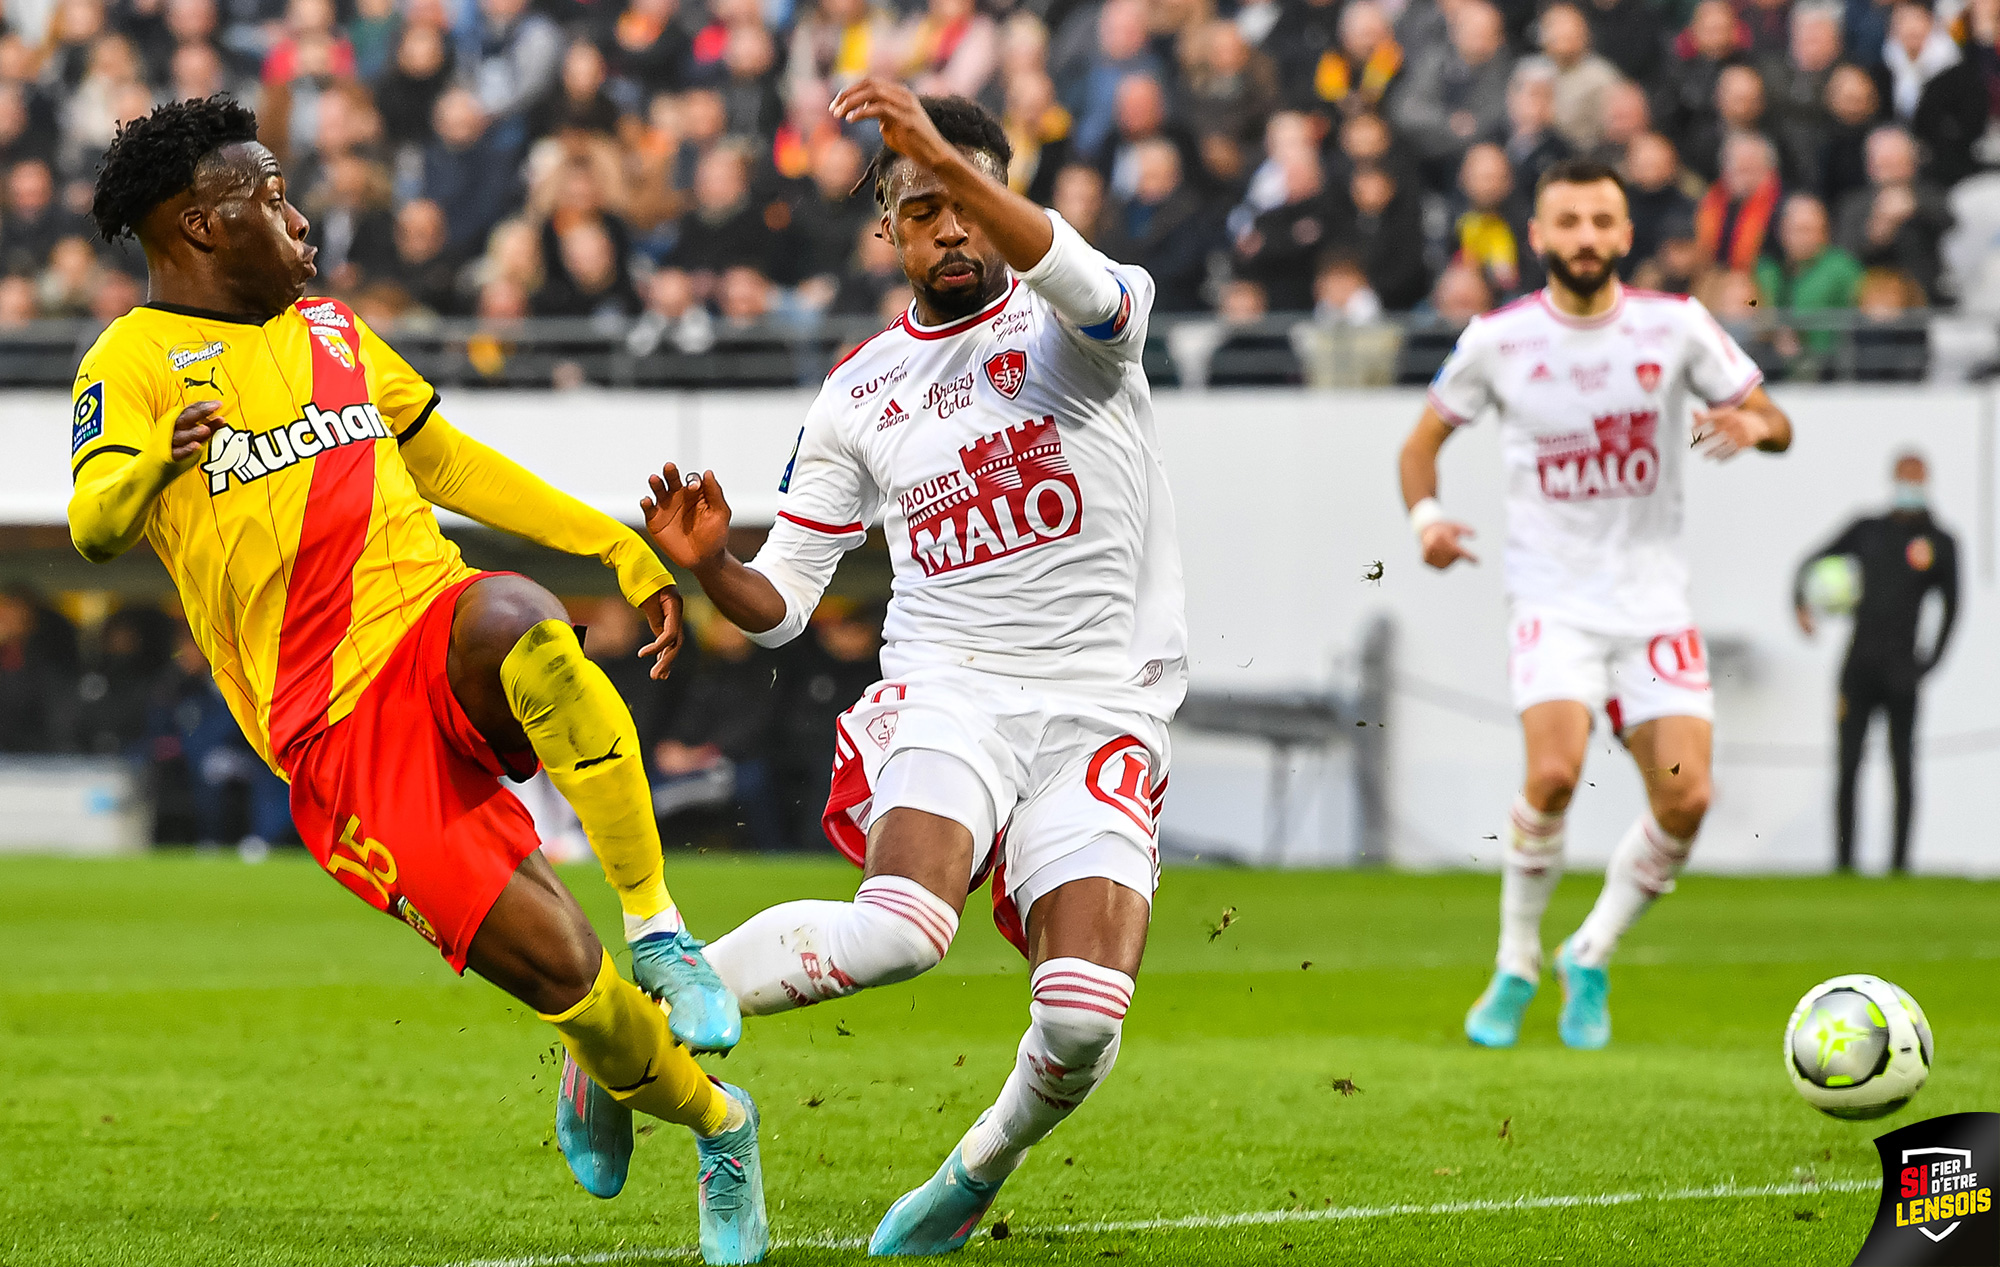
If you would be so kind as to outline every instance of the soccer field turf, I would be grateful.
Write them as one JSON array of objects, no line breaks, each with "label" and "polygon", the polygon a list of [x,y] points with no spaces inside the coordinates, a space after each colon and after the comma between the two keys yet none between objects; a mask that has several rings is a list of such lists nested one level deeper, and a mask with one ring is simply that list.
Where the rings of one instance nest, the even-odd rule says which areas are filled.
[{"label": "soccer field turf", "polygon": [[[1952,881],[1688,879],[1630,935],[1613,970],[1614,1046],[1570,1053],[1554,1037],[1558,989],[1546,982],[1518,1050],[1470,1050],[1460,1018],[1489,973],[1497,881],[1489,876],[1169,870],[1118,1069],[1102,1090],[1030,1158],[994,1207],[1013,1235],[977,1234],[969,1258],[997,1263],[1847,1263],[1860,1243],[1880,1182],[1871,1137],[1928,1115],[2000,1107],[2000,1010],[1993,1005],[2000,886]],[[693,1145],[676,1127],[641,1137],[625,1194],[601,1203],[576,1188],[551,1140],[552,1030],[483,982],[457,980],[416,936],[354,900],[298,855],[248,868],[229,856],[100,862],[0,859],[0,1265],[359,1264],[682,1262],[694,1259]],[[1025,1019],[1025,965],[993,931],[980,893],[945,964],[919,981],[748,1025],[743,1047],[715,1069],[753,1090],[765,1116],[764,1165],[779,1263],[851,1262],[889,1201],[927,1176],[1003,1080]],[[1882,1124],[1844,1124],[1814,1114],[1788,1086],[1778,1049],[1791,1004],[1814,981],[1852,970],[1887,975],[1922,1001],[1937,1032],[1938,1067],[1914,1105]],[[699,933],[716,934],[773,900],[851,895],[856,873],[838,863],[672,857],[668,877]],[[1551,942],[1578,922],[1598,879],[1566,879],[1547,926]],[[593,868],[565,873],[603,929],[615,928],[616,902]],[[1225,907],[1238,917],[1211,940]]]}]

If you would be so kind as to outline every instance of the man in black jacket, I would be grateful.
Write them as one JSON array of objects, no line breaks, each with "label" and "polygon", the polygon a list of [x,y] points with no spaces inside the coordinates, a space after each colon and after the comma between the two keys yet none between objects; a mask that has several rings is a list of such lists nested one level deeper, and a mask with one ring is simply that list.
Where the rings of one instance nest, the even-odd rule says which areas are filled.
[{"label": "man in black jacket", "polygon": [[[1893,871],[1905,871],[1914,797],[1912,745],[1919,681],[1938,664],[1955,623],[1958,601],[1957,553],[1954,538],[1935,523],[1928,510],[1927,471],[1923,457],[1908,452],[1895,460],[1893,506],[1887,515],[1858,519],[1800,567],[1793,594],[1800,626],[1810,637],[1815,625],[1805,595],[1807,571],[1827,556],[1852,555],[1860,562],[1861,584],[1850,647],[1841,675],[1838,718],[1839,774],[1836,808],[1839,869],[1850,870],[1853,864],[1855,787],[1867,728],[1877,708],[1887,710],[1896,793]],[[1923,599],[1934,588],[1943,599],[1942,621],[1929,654],[1919,653],[1916,642]]]}]

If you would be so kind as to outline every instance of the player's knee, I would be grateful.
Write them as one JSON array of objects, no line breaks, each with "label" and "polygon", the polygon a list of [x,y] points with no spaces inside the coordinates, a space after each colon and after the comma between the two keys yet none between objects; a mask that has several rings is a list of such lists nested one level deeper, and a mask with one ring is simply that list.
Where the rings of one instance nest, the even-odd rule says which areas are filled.
[{"label": "player's knee", "polygon": [[1031,1015],[1042,1046],[1054,1063],[1070,1071],[1096,1068],[1115,1051],[1135,983],[1126,974],[1078,959],[1048,960],[1035,971]]},{"label": "player's knee", "polygon": [[1111,1015],[1099,1010],[1079,1006],[1039,1005],[1033,1010],[1035,1027],[1039,1030],[1043,1046],[1056,1064],[1070,1071],[1096,1068],[1117,1043],[1122,1031],[1122,1015]]},{"label": "player's knee", "polygon": [[1545,813],[1550,813],[1565,809],[1573,796],[1581,773],[1573,763],[1560,758],[1539,758],[1532,762],[1528,771],[1523,795],[1534,808]]},{"label": "player's knee", "polygon": [[1682,776],[1659,795],[1654,809],[1655,819],[1665,831],[1679,838],[1691,838],[1699,828],[1709,808],[1712,796],[1712,784],[1706,775]]},{"label": "player's knee", "polygon": [[549,620],[567,620],[567,614],[559,600],[541,586],[520,576],[489,576],[472,586],[456,617],[454,639],[483,660],[490,660],[497,666],[531,629]]}]

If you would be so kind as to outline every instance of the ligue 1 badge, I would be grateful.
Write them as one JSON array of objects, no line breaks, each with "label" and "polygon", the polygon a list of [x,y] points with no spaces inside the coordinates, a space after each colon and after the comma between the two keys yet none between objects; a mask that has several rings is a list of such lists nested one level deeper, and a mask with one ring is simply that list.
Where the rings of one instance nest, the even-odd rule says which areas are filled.
[{"label": "ligue 1 badge", "polygon": [[1885,1177],[1880,1204],[1870,1232],[1854,1262],[1854,1267],[1995,1267],[2000,1264],[2000,1210],[1995,1209],[1993,1188],[2000,1175],[2000,1112],[1965,1112],[1927,1119],[1876,1138]]}]

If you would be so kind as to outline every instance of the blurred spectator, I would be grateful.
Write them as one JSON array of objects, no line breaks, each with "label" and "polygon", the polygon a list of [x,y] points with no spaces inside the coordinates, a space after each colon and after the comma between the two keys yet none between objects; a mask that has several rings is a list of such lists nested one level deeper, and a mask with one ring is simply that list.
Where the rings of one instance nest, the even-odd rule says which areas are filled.
[{"label": "blurred spectator", "polygon": [[919,93],[980,97],[999,62],[999,35],[992,18],[978,12],[973,0],[929,0],[926,12],[911,19],[900,34],[902,74]]},{"label": "blurred spectator", "polygon": [[1100,153],[1116,122],[1116,100],[1118,84],[1131,74],[1145,74],[1160,79],[1167,69],[1148,45],[1145,8],[1141,0],[1104,0],[1097,13],[1095,46],[1084,55],[1074,80],[1064,73],[1056,76],[1059,94],[1076,119],[1074,137],[1079,152],[1088,156]]},{"label": "blurred spectator", "polygon": [[1355,212],[1348,241],[1361,258],[1370,284],[1388,310],[1406,311],[1422,299],[1430,287],[1430,275],[1421,251],[1410,247],[1422,238],[1421,210],[1414,190],[1403,187],[1391,170],[1377,165],[1357,168],[1350,180],[1350,197]]},{"label": "blurred spectator", "polygon": [[732,27],[728,33],[723,63],[725,74],[718,86],[724,106],[728,133],[753,145],[774,132],[785,112],[777,90],[776,51],[771,34],[759,25],[748,23]]},{"label": "blurred spectator", "polygon": [[1224,284],[1217,313],[1226,334],[1211,356],[1208,383],[1214,387],[1299,385],[1303,380],[1303,371],[1288,331],[1256,328],[1270,312],[1264,288],[1255,281],[1240,278]]},{"label": "blurred spectator", "polygon": [[[1272,59],[1252,47],[1234,23],[1218,20],[1210,22],[1190,38],[1190,46],[1197,50],[1187,69],[1186,115],[1200,143],[1218,153],[1231,152],[1239,156],[1254,145],[1278,99],[1278,75]],[[1367,7],[1368,0],[1355,0],[1349,12]]]},{"label": "blurred spectator", "polygon": [[815,614],[806,636],[788,644],[781,654],[777,675],[772,744],[778,798],[787,818],[785,838],[788,847],[809,851],[825,847],[821,819],[829,796],[837,717],[881,677],[879,655],[882,609],[879,603],[858,607],[837,598],[827,598]]},{"label": "blurred spectator", "polygon": [[[448,250],[447,224],[440,206],[427,198],[409,201],[394,217],[393,252],[385,274],[395,278],[415,304],[439,316],[453,316],[463,311],[457,288],[457,265]],[[537,275],[514,279],[532,285],[540,279]]]},{"label": "blurred spectator", "polygon": [[[471,249],[513,206],[519,194],[519,148],[490,127],[488,117],[478,98],[464,88],[452,88],[440,95],[433,112],[435,137],[424,153],[422,192],[444,210],[448,227],[448,245],[454,251]],[[512,3],[516,0],[493,0],[499,3]]]},{"label": "blurred spectator", "polygon": [[637,355],[649,355],[663,340],[668,341],[683,354],[696,355],[706,352],[714,344],[714,327],[709,312],[696,299],[692,283],[687,274],[677,269],[666,268],[656,271],[646,284],[646,305],[627,342]]},{"label": "blurred spectator", "polygon": [[1490,310],[1495,302],[1494,292],[1479,271],[1455,264],[1442,271],[1431,292],[1430,305],[1435,315],[1455,328],[1461,328],[1473,318]]},{"label": "blurred spectator", "polygon": [[[680,90],[688,85],[692,58],[692,36],[680,20],[678,0],[634,0],[617,16],[611,45],[606,51],[615,74],[637,87],[645,96]],[[850,0],[859,9],[861,0]]]},{"label": "blurred spectator", "polygon": [[621,111],[608,90],[608,71],[604,55],[589,40],[577,39],[571,43],[563,55],[557,89],[540,100],[531,110],[528,129],[530,137],[541,137],[560,130],[578,130],[611,136],[617,131]]},{"label": "blurred spectator", "polygon": [[1897,126],[1883,126],[1870,133],[1866,146],[1868,185],[1848,193],[1836,208],[1834,239],[1866,267],[1901,270],[1927,295],[1935,294],[1941,272],[1940,241],[1953,222],[1943,191],[1918,175],[1917,149],[1909,134]]},{"label": "blurred spectator", "polygon": [[[1297,105],[1322,104],[1344,114],[1364,112],[1381,113],[1392,108],[1401,86],[1406,62],[1406,52],[1396,39],[1388,17],[1374,0],[1350,0],[1340,14],[1338,44],[1321,53],[1312,77],[1312,98]],[[1247,54],[1249,46],[1237,30],[1236,40]]]},{"label": "blurred spectator", "polygon": [[140,757],[148,734],[151,689],[156,678],[168,667],[176,642],[174,621],[157,608],[137,604],[120,608],[107,617],[99,629],[96,652],[75,684],[75,714],[69,725],[71,733],[66,747],[89,754]]},{"label": "blurred spectator", "polygon": [[1789,42],[1791,18],[1795,10],[1793,0],[1739,0],[1737,7],[1738,23],[1744,37],[1745,52],[1751,60],[1758,62],[1785,55]]},{"label": "blurred spectator", "polygon": [[1838,65],[1829,77],[1825,95],[1827,127],[1816,165],[1821,197],[1836,209],[1846,194],[1868,183],[1866,152],[1869,134],[1880,120],[1879,99],[1873,79],[1856,66]]},{"label": "blurred spectator", "polygon": [[36,284],[30,278],[19,275],[0,277],[0,329],[19,329],[41,317]]},{"label": "blurred spectator", "polygon": [[1637,287],[1675,294],[1690,294],[1709,262],[1698,239],[1693,216],[1669,220],[1664,228],[1658,248],[1632,270],[1632,283]]},{"label": "blurred spectator", "polygon": [[1713,317],[1735,337],[1739,345],[1771,382],[1784,377],[1786,359],[1778,345],[1772,311],[1751,273],[1737,269],[1714,268],[1700,280],[1696,295]]},{"label": "blurred spectator", "polygon": [[1543,171],[1572,155],[1571,146],[1555,131],[1555,74],[1552,66],[1543,59],[1528,59],[1517,66],[1510,82],[1507,102],[1510,130],[1504,150],[1513,167],[1516,182],[1524,189],[1532,189]]},{"label": "blurred spectator", "polygon": [[879,217],[871,188],[856,189],[865,165],[858,145],[841,135],[821,147],[813,157],[809,191],[796,202],[793,220],[798,247],[798,270],[811,294],[811,307],[824,308],[831,300],[839,278],[852,254],[856,232],[865,225],[873,227]]},{"label": "blurred spectator", "polygon": [[1854,378],[1863,381],[1922,381],[1929,368],[1928,331],[1922,323],[1911,318],[1925,306],[1926,294],[1915,279],[1892,268],[1869,268],[1857,286],[1856,305],[1864,324],[1854,337]]},{"label": "blurred spectator", "polygon": [[1381,301],[1373,290],[1359,261],[1351,255],[1336,251],[1329,254],[1319,268],[1314,285],[1314,319],[1322,324],[1360,326],[1370,325],[1380,320],[1383,312]]},{"label": "blurred spectator", "polygon": [[1822,188],[1823,176],[1818,161],[1828,139],[1830,121],[1825,104],[1826,93],[1841,55],[1841,19],[1839,9],[1822,4],[1803,4],[1792,11],[1788,55],[1766,57],[1758,62],[1779,142],[1809,169],[1801,177],[1813,189]]},{"label": "blurred spectator", "polygon": [[1141,265],[1150,273],[1156,286],[1155,309],[1166,313],[1199,312],[1213,232],[1200,197],[1185,182],[1180,153],[1166,139],[1154,138],[1135,145],[1132,160],[1134,192],[1115,201],[1099,245],[1111,258]]},{"label": "blurred spectator", "polygon": [[327,283],[344,292],[358,289],[364,282],[391,274],[396,264],[393,243],[395,219],[390,210],[390,187],[387,173],[354,153],[335,155],[328,163],[328,181],[303,209],[311,222],[308,241],[319,248],[316,267]]},{"label": "blurred spectator", "polygon": [[1766,117],[1766,95],[1761,75],[1747,64],[1726,66],[1717,78],[1713,113],[1689,129],[1680,149],[1684,163],[1706,181],[1716,181],[1721,171],[1723,143],[1732,135],[1757,134],[1770,142],[1777,157],[1781,183],[1796,183],[1800,178],[1799,170],[1773,132]]},{"label": "blurred spectator", "polygon": [[46,316],[72,318],[88,315],[102,272],[89,240],[79,235],[60,239],[50,253],[48,263],[40,278],[38,300],[40,309]]},{"label": "blurred spectator", "polygon": [[1727,0],[1702,0],[1695,8],[1687,27],[1673,43],[1673,55],[1661,77],[1654,123],[1664,134],[1683,144],[1695,126],[1709,119],[1713,112],[1716,84],[1724,67],[1735,62],[1741,50],[1740,31],[1735,12]]},{"label": "blurred spectator", "polygon": [[1877,71],[1878,89],[1891,114],[1912,133],[1925,149],[1924,177],[1938,184],[1952,184],[1975,170],[1972,148],[1987,126],[1988,99],[1983,82],[1944,26],[1935,21],[1930,8],[1916,0],[1898,0],[1894,8],[1881,68]]},{"label": "blurred spectator", "polygon": [[1573,148],[1580,151],[1592,149],[1601,138],[1606,93],[1623,78],[1614,65],[1591,49],[1591,28],[1577,6],[1561,0],[1541,12],[1538,26],[1542,55],[1555,69],[1555,128]]},{"label": "blurred spectator", "polygon": [[333,0],[288,0],[283,34],[272,47],[264,60],[260,76],[266,85],[289,83],[302,74],[346,79],[356,74],[352,44],[336,30]]},{"label": "blurred spectator", "polygon": [[373,89],[384,120],[385,132],[392,144],[424,146],[430,143],[434,136],[432,119],[439,99],[450,84],[454,67],[452,48],[438,27],[420,24],[405,25],[396,40],[393,62]]},{"label": "blurred spectator", "polygon": [[1281,99],[1294,108],[1310,108],[1318,96],[1316,80],[1326,64],[1324,55],[1342,47],[1340,22],[1344,14],[1339,0],[1297,0],[1278,4],[1275,20],[1261,40],[1253,41],[1273,58],[1279,72]]},{"label": "blurred spectator", "polygon": [[527,0],[478,0],[479,36],[470,81],[485,115],[502,128],[518,125],[557,84],[563,58],[562,33],[548,17],[529,8]]},{"label": "blurred spectator", "polygon": [[1137,155],[1138,146],[1160,139],[1172,144],[1180,154],[1185,172],[1194,168],[1198,159],[1190,136],[1169,122],[1165,89],[1151,76],[1133,75],[1121,82],[1117,92],[1117,123],[1097,164],[1106,177],[1108,195],[1118,198],[1130,198],[1137,189]]},{"label": "blurred spectator", "polygon": [[802,13],[793,27],[789,52],[789,73],[795,77],[808,77],[829,82],[837,92],[889,63],[896,42],[889,16],[867,0],[818,0],[809,7],[801,4]]},{"label": "blurred spectator", "polygon": [[1623,76],[1638,83],[1653,83],[1661,66],[1668,36],[1660,15],[1664,9],[1645,0],[1591,0],[1581,8],[1590,26],[1591,46],[1614,65]]},{"label": "blurred spectator", "polygon": [[610,233],[601,221],[583,220],[560,232],[556,257],[542,288],[533,295],[532,310],[536,315],[566,317],[621,317],[636,314],[640,305]]},{"label": "blurred spectator", "polygon": [[739,265],[725,270],[718,281],[716,308],[724,327],[737,334],[761,324],[771,315],[773,299],[773,284],[754,268]]},{"label": "blurred spectator", "polygon": [[1657,254],[1671,224],[1694,224],[1695,203],[1679,185],[1679,158],[1671,142],[1654,132],[1637,137],[1630,145],[1624,167],[1633,232],[1632,248],[1621,266],[1621,275],[1630,281],[1637,266]]},{"label": "blurred spectator", "polygon": [[1763,252],[1766,238],[1776,213],[1781,191],[1774,146],[1768,138],[1751,132],[1731,134],[1722,146],[1722,172],[1700,201],[1696,213],[1697,237],[1705,257],[1727,270],[1748,271]]},{"label": "blurred spectator", "polygon": [[701,603],[690,603],[693,633],[700,656],[689,672],[684,699],[653,749],[656,808],[710,807],[719,804],[731,805],[753,848],[775,850],[785,845],[786,833],[773,788],[770,735],[775,711],[776,654],[753,645],[742,632]]},{"label": "blurred spectator", "polygon": [[[892,301],[899,311],[908,300],[910,291],[893,246],[880,232],[875,222],[868,222],[857,228],[854,251],[848,269],[842,274],[832,305],[832,312],[848,315],[875,314],[884,310],[885,303]],[[1095,180],[1095,173],[1084,167],[1075,171],[1086,172]]]},{"label": "blurred spectator", "polygon": [[765,272],[771,269],[780,238],[770,223],[765,208],[753,204],[748,159],[740,149],[723,145],[703,156],[695,173],[693,211],[682,221],[681,234],[667,262],[688,272],[695,280],[698,293],[706,295],[713,285],[715,277],[728,268],[743,264]]},{"label": "blurred spectator", "polygon": [[154,101],[147,85],[143,65],[130,42],[121,36],[108,34],[96,39],[89,47],[84,73],[63,101],[59,161],[65,172],[80,175],[91,174],[120,123],[148,112]]},{"label": "blurred spectator", "polygon": [[[1831,242],[1829,217],[1823,202],[1808,194],[1793,194],[1786,201],[1779,229],[1782,258],[1765,257],[1756,265],[1756,278],[1764,297],[1778,310],[1806,313],[1852,308],[1863,269],[1850,253]],[[1839,335],[1833,331],[1809,331],[1797,337],[1798,346],[1810,355],[1792,367],[1790,378],[1814,379],[1827,367]]]},{"label": "blurred spectator", "polygon": [[1613,167],[1623,164],[1632,141],[1651,130],[1651,106],[1644,89],[1630,81],[1619,81],[1605,92],[1603,122],[1599,141],[1590,156]]},{"label": "blurred spectator", "polygon": [[1250,229],[1236,241],[1235,256],[1239,276],[1260,283],[1262,301],[1273,310],[1290,313],[1303,312],[1312,308],[1313,262],[1343,228],[1336,204],[1327,195],[1317,154],[1308,149],[1283,156],[1284,203],[1256,217]]},{"label": "blurred spectator", "polygon": [[53,613],[36,605],[32,595],[11,588],[0,591],[0,752],[25,753],[52,751],[57,745],[57,731],[73,667],[50,653],[46,637],[35,636]]},{"label": "blurred spectator", "polygon": [[1047,74],[1037,70],[1015,75],[1007,83],[1002,123],[1015,152],[1009,170],[1009,184],[1015,191],[1045,206],[1051,202],[1057,174],[1073,158],[1072,117],[1057,101],[1054,86]]},{"label": "blurred spectator", "polygon": [[1106,206],[1106,194],[1103,177],[1094,168],[1072,163],[1057,174],[1050,205],[1089,242],[1095,245],[1101,240]]},{"label": "blurred spectator", "polygon": [[351,16],[343,24],[342,29],[353,50],[356,76],[370,84],[378,79],[393,57],[396,38],[401,23],[397,0],[356,0]]},{"label": "blurred spectator", "polygon": [[9,169],[28,159],[36,159],[47,165],[53,162],[57,137],[53,111],[42,96],[24,84],[0,80],[0,168]]},{"label": "blurred spectator", "polygon": [[46,162],[31,158],[9,169],[6,179],[4,231],[0,231],[0,271],[9,274],[39,272],[59,239],[89,233],[88,224],[57,202],[54,178]]},{"label": "blurred spectator", "polygon": [[[1465,265],[1480,273],[1495,293],[1512,294],[1527,288],[1523,280],[1523,264],[1529,262],[1527,231],[1528,209],[1524,200],[1516,194],[1511,166],[1504,151],[1495,145],[1485,144],[1470,148],[1460,169],[1459,186],[1461,208],[1453,226],[1449,255],[1452,263]],[[1531,276],[1539,276],[1539,270],[1531,270]]]},{"label": "blurred spectator", "polygon": [[175,49],[171,59],[167,97],[172,100],[201,99],[227,90],[224,61],[213,47],[203,44],[188,44]]},{"label": "blurred spectator", "polygon": [[148,746],[157,843],[265,845],[292,835],[288,788],[248,746],[192,636],[183,628],[177,637],[170,665],[159,673],[149,694]]},{"label": "blurred spectator", "polygon": [[[1506,133],[1506,91],[1513,60],[1504,47],[1500,12],[1484,0],[1463,0],[1451,20],[1449,45],[1428,49],[1416,59],[1393,113],[1398,130],[1436,173],[1454,172],[1466,149],[1476,142],[1504,140]],[[1433,177],[1442,185],[1448,176]]]}]

